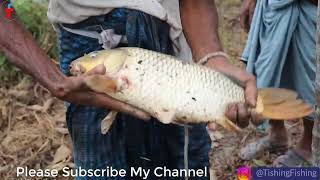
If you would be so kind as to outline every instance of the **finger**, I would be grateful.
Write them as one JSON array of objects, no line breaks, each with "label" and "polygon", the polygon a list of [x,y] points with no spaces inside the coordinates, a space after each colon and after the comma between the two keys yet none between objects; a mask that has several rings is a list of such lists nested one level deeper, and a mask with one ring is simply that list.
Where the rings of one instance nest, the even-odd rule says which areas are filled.
[{"label": "finger", "polygon": [[245,16],[242,12],[240,15],[240,25],[242,29],[245,29],[245,25],[244,20]]},{"label": "finger", "polygon": [[66,92],[66,94],[70,94],[68,93],[75,91],[80,91],[87,90],[88,88],[85,83],[84,78],[83,80],[83,76],[72,76],[67,78],[69,79],[63,84],[64,88],[64,89]]},{"label": "finger", "polygon": [[247,33],[248,31],[248,20],[249,14],[247,10],[246,10],[242,12],[240,16],[240,24],[241,28],[245,30]]},{"label": "finger", "polygon": [[249,19],[249,13],[247,13],[245,18],[244,21],[244,28],[245,32],[247,32],[248,33],[250,28]]},{"label": "finger", "polygon": [[75,92],[67,97],[66,100],[73,103],[92,106],[99,107],[104,107],[117,111],[126,113],[132,115],[141,119],[146,120],[150,119],[150,115],[147,113],[139,109],[122,102],[118,101],[111,97],[104,94],[97,93],[88,91],[83,91],[81,92]]},{"label": "finger", "polygon": [[94,75],[98,74],[102,75],[106,73],[106,69],[104,65],[102,64],[100,64],[98,65],[91,70],[86,73],[86,75]]},{"label": "finger", "polygon": [[246,79],[245,90],[245,100],[246,102],[249,106],[250,107],[254,108],[256,105],[256,103],[258,92],[256,85],[256,81],[255,77],[251,76],[248,76],[247,81]]},{"label": "finger", "polygon": [[225,114],[228,119],[229,119],[235,123],[238,123],[236,122],[237,120],[237,105],[236,103],[232,103],[227,106]]},{"label": "finger", "polygon": [[239,103],[237,104],[238,116],[238,123],[237,125],[242,128],[244,128],[248,126],[249,125],[250,115],[248,111],[246,110],[248,109],[246,105],[244,104],[246,103]]},{"label": "finger", "polygon": [[264,120],[261,114],[256,113],[255,111],[251,111],[251,123],[256,126],[257,126],[261,125],[264,121]]},{"label": "finger", "polygon": [[250,31],[250,26],[251,26],[254,14],[254,10],[250,11],[249,15],[248,26],[248,27]]},{"label": "finger", "polygon": [[85,80],[85,78],[86,76],[90,76],[100,74],[102,75],[105,74],[106,70],[104,66],[104,65],[101,64],[97,66],[96,67],[89,71],[84,75],[77,76],[73,76],[69,77],[69,80],[67,84],[66,85],[67,92],[78,91],[82,91],[91,89],[86,85]]},{"label": "finger", "polygon": [[250,7],[248,22],[248,33],[249,31],[251,26],[254,13],[255,8],[255,4],[251,9]]},{"label": "finger", "polygon": [[251,26],[254,14],[256,3],[256,1],[254,0],[255,1],[251,1],[249,5],[249,10],[248,25],[248,31],[249,31]]},{"label": "finger", "polygon": [[216,131],[218,128],[218,124],[214,122],[210,122],[212,123],[208,123],[207,127],[209,131]]}]

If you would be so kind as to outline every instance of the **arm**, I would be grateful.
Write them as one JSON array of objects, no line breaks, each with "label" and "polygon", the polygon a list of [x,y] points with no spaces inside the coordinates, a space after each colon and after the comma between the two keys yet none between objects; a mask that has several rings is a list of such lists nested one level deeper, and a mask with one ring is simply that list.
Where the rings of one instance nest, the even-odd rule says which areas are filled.
[{"label": "arm", "polygon": [[[249,32],[250,28],[254,13],[257,0],[244,0],[241,8],[240,17],[240,24],[243,29],[247,32]],[[308,0],[315,5],[318,5],[318,0]]]},{"label": "arm", "polygon": [[[181,18],[184,31],[188,42],[192,50],[193,54],[195,60],[198,60],[206,55],[206,54],[217,51],[221,51],[222,49],[218,34],[218,16],[214,1],[210,0],[203,0],[199,1],[189,0],[180,0],[180,4]],[[242,86],[245,88],[245,94],[246,104],[254,108],[256,101],[257,93],[255,77],[247,73],[243,70],[230,64],[226,58],[222,57],[216,57],[209,61],[206,65],[210,68],[214,69],[221,72],[226,75],[235,80]],[[247,124],[248,113],[243,105],[239,104],[229,106],[226,114],[229,118],[235,120],[237,115],[237,111],[239,112],[239,116],[241,116],[241,121],[246,121],[243,123]]]},{"label": "arm", "polygon": [[218,34],[218,15],[215,6],[214,2],[211,0],[203,0],[199,1],[187,0],[180,0],[180,5],[181,19],[184,31],[188,42],[191,47],[194,58],[197,60],[203,57],[207,54],[213,52],[222,50],[222,48]]},{"label": "arm", "polygon": [[250,28],[254,13],[256,4],[256,0],[244,0],[241,8],[240,17],[240,24],[242,28],[243,29],[247,32],[249,32]]},{"label": "arm", "polygon": [[[104,107],[128,113],[141,117],[147,117],[144,113],[124,103],[119,102],[107,96],[97,93],[88,90],[84,83],[84,76],[74,77],[68,77],[62,74],[58,68],[38,45],[32,36],[30,32],[28,32],[18,20],[8,21],[4,18],[0,18],[0,49],[8,58],[11,63],[19,68],[24,72],[32,76],[37,81],[51,92],[55,96],[61,99],[78,104]],[[104,74],[105,68],[99,67],[90,73]],[[5,10],[3,5],[0,10],[1,16],[3,17]],[[1,5],[4,0],[0,0]]]}]

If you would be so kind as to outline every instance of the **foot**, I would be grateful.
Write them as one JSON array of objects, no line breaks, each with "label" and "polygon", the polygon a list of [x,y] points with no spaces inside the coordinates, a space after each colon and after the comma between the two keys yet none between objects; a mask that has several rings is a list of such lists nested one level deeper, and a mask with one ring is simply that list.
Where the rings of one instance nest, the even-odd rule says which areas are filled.
[{"label": "foot", "polygon": [[312,163],[307,159],[306,159],[298,153],[295,149],[291,149],[285,154],[281,156],[280,156],[274,161],[273,166],[278,167],[308,167],[312,165]]},{"label": "foot", "polygon": [[297,144],[294,150],[294,151],[302,157],[307,160],[310,160],[312,156],[312,148],[311,150],[312,142],[312,137],[313,123],[315,122],[306,119],[302,122],[304,122],[304,130],[302,136],[300,140]]},{"label": "foot", "polygon": [[302,148],[298,146],[294,148],[294,151],[302,157],[307,160],[310,160],[312,158],[312,154],[311,150],[305,149],[307,148]]},{"label": "foot", "polygon": [[251,160],[257,158],[262,155],[263,155],[264,152],[267,151],[274,153],[283,153],[287,151],[288,147],[288,141],[287,137],[280,137],[276,139],[275,140],[275,136],[268,135],[254,142],[249,144],[240,150],[240,158],[244,160]]},{"label": "foot", "polygon": [[266,151],[268,151],[276,153],[283,153],[287,151],[288,147],[288,141],[287,132],[285,127],[283,121],[276,121],[270,120],[269,123],[269,135],[255,142],[249,144],[245,147],[240,150],[240,158],[244,160],[249,160],[254,159],[262,155]]}]

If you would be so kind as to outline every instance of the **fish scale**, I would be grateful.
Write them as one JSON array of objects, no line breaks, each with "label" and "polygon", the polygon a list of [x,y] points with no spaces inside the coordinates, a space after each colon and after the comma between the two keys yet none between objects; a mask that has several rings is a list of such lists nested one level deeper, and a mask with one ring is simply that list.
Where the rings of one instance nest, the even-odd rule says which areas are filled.
[{"label": "fish scale", "polygon": [[[224,119],[224,110],[229,103],[238,102],[244,102],[243,89],[224,76],[217,72],[208,68],[194,64],[189,64],[178,61],[174,57],[167,55],[144,50],[136,48],[120,48],[129,54],[129,58],[124,63],[128,65],[128,69],[124,69],[122,73],[129,77],[129,81],[132,83],[132,87],[124,90],[122,94],[111,94],[111,96],[134,105],[139,108],[146,110],[151,114],[155,114],[160,121],[168,122],[164,118],[166,109],[173,113],[173,120],[181,120],[193,122],[206,122]],[[144,74],[143,79],[137,78],[140,74]],[[182,93],[186,91],[190,91],[190,94]],[[137,63],[142,60],[142,63]]]}]

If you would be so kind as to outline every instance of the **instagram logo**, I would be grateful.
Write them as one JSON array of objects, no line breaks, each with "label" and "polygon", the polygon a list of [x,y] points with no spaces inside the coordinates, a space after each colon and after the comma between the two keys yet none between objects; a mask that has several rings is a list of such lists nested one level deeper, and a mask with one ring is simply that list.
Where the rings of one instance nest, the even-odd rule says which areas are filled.
[{"label": "instagram logo", "polygon": [[241,167],[237,169],[237,174],[238,180],[250,180],[251,178],[251,168],[246,166],[245,167]]},{"label": "instagram logo", "polygon": [[12,3],[8,3],[8,4],[5,9],[6,12],[6,16],[4,16],[8,19],[12,19],[12,15],[13,11],[14,11],[12,7]]},{"label": "instagram logo", "polygon": [[13,3],[9,1],[4,1],[1,6],[2,6],[2,8],[4,12],[0,14],[3,14],[3,18],[5,18],[5,19],[10,21],[15,19],[17,17],[16,15],[16,11],[15,11]]}]

